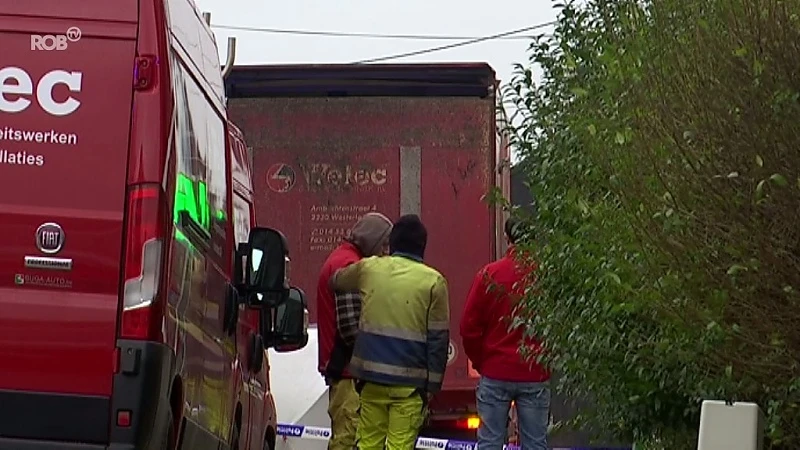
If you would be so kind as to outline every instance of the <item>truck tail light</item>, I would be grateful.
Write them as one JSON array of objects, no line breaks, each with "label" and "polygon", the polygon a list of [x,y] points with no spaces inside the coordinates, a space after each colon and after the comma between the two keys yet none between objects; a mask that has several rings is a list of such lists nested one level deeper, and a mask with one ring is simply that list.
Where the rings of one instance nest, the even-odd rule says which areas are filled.
[{"label": "truck tail light", "polygon": [[164,197],[159,184],[145,184],[132,187],[129,191],[126,215],[127,219],[126,227],[127,231],[124,260],[124,279],[122,299],[122,310],[120,324],[120,337],[126,339],[149,340],[160,341],[164,309],[158,300],[164,242],[163,218],[164,210],[163,201]]},{"label": "truck tail light", "polygon": [[432,418],[432,423],[435,428],[445,430],[477,430],[480,426],[481,422],[479,416],[475,415],[471,415],[467,416],[463,416],[456,418]]},{"label": "truck tail light", "polygon": [[477,416],[469,416],[471,417],[464,418],[456,421],[456,427],[460,429],[464,429],[475,430],[480,427],[480,418]]}]

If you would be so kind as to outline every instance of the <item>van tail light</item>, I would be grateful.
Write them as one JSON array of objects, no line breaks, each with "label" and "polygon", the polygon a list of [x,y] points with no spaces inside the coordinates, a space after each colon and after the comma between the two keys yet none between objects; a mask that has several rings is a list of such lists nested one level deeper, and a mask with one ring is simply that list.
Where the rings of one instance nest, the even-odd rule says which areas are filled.
[{"label": "van tail light", "polygon": [[163,215],[165,210],[162,204],[164,196],[158,183],[133,186],[129,191],[126,215],[127,219],[127,227],[124,263],[124,277],[120,337],[126,339],[161,341],[162,323],[165,309],[158,300],[164,242]]}]

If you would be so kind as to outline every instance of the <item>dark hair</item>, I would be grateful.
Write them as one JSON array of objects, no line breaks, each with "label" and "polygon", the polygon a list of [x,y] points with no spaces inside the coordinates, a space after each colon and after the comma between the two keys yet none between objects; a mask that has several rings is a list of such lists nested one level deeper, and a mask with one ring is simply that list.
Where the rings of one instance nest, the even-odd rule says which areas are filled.
[{"label": "dark hair", "polygon": [[407,253],[423,258],[427,242],[427,231],[424,225],[418,216],[414,214],[408,214],[400,217],[394,224],[389,237],[390,253],[398,252]]},{"label": "dark hair", "polygon": [[504,228],[505,233],[507,237],[511,244],[515,244],[521,239],[525,236],[525,227],[524,223],[515,217],[511,216],[506,220]]}]

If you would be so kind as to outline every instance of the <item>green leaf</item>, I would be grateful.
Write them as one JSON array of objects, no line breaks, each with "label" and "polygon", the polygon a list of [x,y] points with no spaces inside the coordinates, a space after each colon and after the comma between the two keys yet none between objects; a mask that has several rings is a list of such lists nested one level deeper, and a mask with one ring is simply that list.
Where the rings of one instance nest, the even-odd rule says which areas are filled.
[{"label": "green leaf", "polygon": [[621,132],[616,132],[615,139],[615,140],[617,144],[622,145],[625,143],[625,137],[623,133]]},{"label": "green leaf", "polygon": [[779,186],[784,187],[788,185],[788,182],[784,176],[780,174],[776,173],[772,175],[771,175],[769,179],[774,183]]},{"label": "green leaf", "polygon": [[760,155],[756,155],[755,160],[756,158],[756,163],[759,167],[763,167],[764,166],[764,162],[762,157]]},{"label": "green leaf", "polygon": [[764,193],[765,180],[761,180],[757,185],[756,187],[755,194],[757,201],[761,200],[763,199],[765,194]]},{"label": "green leaf", "polygon": [[730,266],[728,270],[727,271],[727,275],[733,276],[739,273],[740,272],[746,271],[749,269],[743,265],[735,264],[731,266]]},{"label": "green leaf", "polygon": [[763,74],[764,66],[762,62],[756,59],[753,63],[753,70],[756,76],[759,76]]},{"label": "green leaf", "polygon": [[[595,125],[591,124],[587,126],[587,128],[590,134],[590,135],[595,136],[597,132]],[[799,177],[798,182],[800,185],[800,179]]]},{"label": "green leaf", "polygon": [[565,56],[565,66],[570,69],[575,69],[577,66],[574,58],[570,53],[566,53]]},{"label": "green leaf", "polygon": [[622,283],[621,279],[616,273],[612,272],[608,272],[606,275],[606,277],[611,278],[616,284],[621,285]]},{"label": "green leaf", "polygon": [[584,97],[588,95],[588,91],[586,89],[579,87],[573,87],[570,91],[577,97]]}]

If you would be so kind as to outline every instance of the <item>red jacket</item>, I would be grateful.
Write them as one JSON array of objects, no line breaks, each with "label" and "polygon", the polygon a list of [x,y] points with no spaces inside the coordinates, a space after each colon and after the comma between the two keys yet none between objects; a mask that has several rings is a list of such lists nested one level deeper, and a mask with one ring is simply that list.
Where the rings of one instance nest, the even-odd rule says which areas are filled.
[{"label": "red jacket", "polygon": [[[333,274],[338,270],[360,260],[362,256],[357,247],[349,242],[342,242],[329,256],[322,267],[317,288],[318,336],[318,370],[325,377],[336,344],[338,334],[337,330],[335,296],[329,285],[329,281]],[[337,363],[346,365],[349,361],[349,355],[338,354],[337,359],[344,359],[348,361],[337,361]],[[350,378],[350,374],[345,368],[341,376]]]},{"label": "red jacket", "polygon": [[[486,266],[478,272],[469,293],[460,324],[460,332],[465,352],[476,370],[482,375],[496,380],[516,382],[542,382],[550,379],[550,371],[534,362],[523,361],[518,349],[523,338],[523,330],[518,328],[510,332],[511,316],[514,304],[520,298],[524,288],[521,282],[525,276],[525,272],[513,258],[513,247],[511,247],[503,258]],[[526,343],[535,352],[540,351],[540,343],[529,338]]]}]

